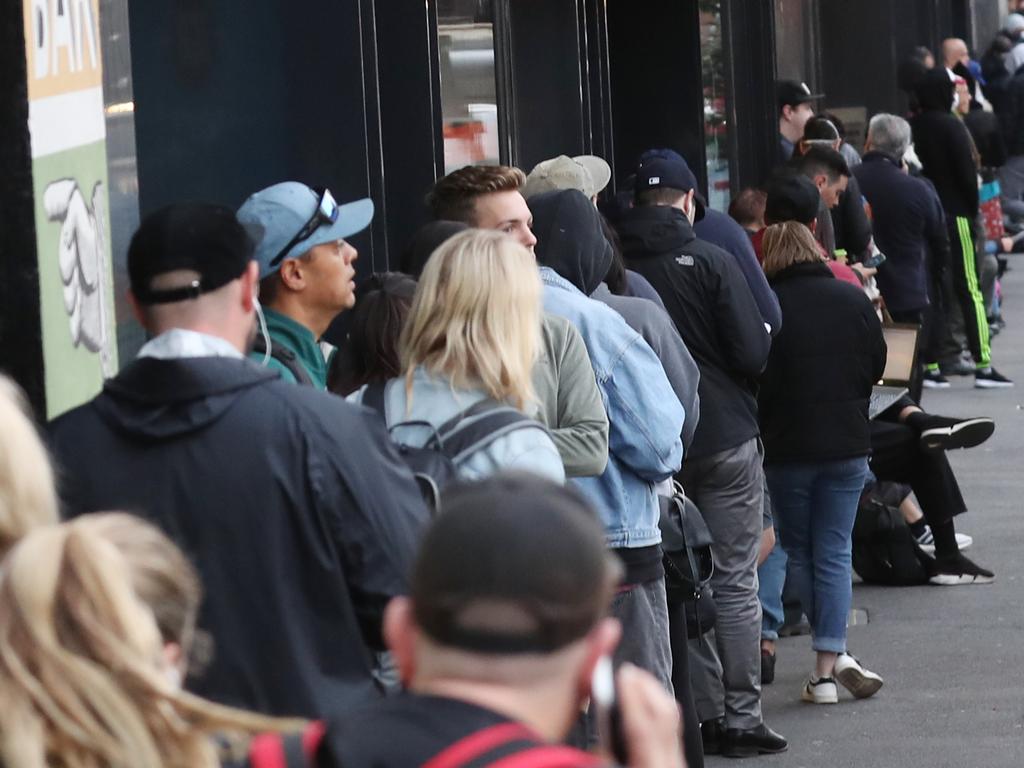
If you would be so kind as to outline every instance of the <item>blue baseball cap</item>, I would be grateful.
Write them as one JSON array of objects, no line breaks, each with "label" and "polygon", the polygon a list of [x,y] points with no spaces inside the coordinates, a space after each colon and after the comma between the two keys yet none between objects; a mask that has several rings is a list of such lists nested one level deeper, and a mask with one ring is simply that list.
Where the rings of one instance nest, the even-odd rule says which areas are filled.
[{"label": "blue baseball cap", "polygon": [[276,184],[251,195],[237,211],[237,218],[256,244],[253,258],[259,263],[261,279],[275,273],[285,259],[300,257],[315,246],[345,238],[360,232],[370,224],[374,213],[374,203],[368,198],[338,206],[329,190],[317,191],[301,183],[289,181]]},{"label": "blue baseball cap", "polygon": [[635,193],[654,188],[668,187],[685,192],[694,191],[695,221],[703,220],[706,210],[707,204],[698,187],[697,180],[684,158],[678,153],[670,149],[648,150],[641,155],[636,172]]}]

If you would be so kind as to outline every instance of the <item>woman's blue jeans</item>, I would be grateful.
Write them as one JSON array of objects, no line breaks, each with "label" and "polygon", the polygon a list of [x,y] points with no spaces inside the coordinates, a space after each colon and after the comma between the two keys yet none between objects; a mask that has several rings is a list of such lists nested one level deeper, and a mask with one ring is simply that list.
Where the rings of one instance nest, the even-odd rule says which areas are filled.
[{"label": "woman's blue jeans", "polygon": [[788,575],[793,581],[812,629],[812,646],[815,651],[842,653],[846,651],[846,628],[852,597],[851,535],[868,468],[867,457],[816,463],[785,463],[768,465],[766,471],[780,540],[789,560]]}]

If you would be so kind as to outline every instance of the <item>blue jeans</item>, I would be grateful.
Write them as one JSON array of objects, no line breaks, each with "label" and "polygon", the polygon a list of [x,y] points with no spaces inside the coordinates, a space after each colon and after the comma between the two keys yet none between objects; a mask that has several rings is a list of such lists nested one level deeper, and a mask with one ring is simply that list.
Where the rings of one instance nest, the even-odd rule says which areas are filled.
[{"label": "blue jeans", "polygon": [[768,557],[758,568],[759,589],[758,596],[762,606],[762,624],[761,637],[765,640],[778,640],[778,631],[784,625],[785,615],[783,603],[783,591],[786,580],[787,568],[787,556],[779,539],[778,519],[774,520],[776,539],[776,543]]},{"label": "blue jeans", "polygon": [[804,612],[810,619],[812,630],[812,646],[815,651],[842,653],[846,651],[846,626],[852,598],[851,536],[858,504],[867,472],[867,457],[826,462],[773,464],[765,468],[782,545],[789,559],[789,577],[794,581]]}]

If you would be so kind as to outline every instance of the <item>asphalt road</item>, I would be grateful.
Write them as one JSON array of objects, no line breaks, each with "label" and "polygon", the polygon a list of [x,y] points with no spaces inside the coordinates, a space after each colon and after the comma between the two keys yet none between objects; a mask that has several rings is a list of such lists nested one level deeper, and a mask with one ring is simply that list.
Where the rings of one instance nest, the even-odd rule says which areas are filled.
[{"label": "asphalt road", "polygon": [[[970,511],[957,519],[957,529],[975,537],[967,556],[996,572],[996,583],[983,586],[890,588],[855,585],[853,605],[868,613],[869,624],[849,628],[849,650],[886,680],[883,688],[874,698],[857,701],[841,690],[838,706],[816,706],[799,701],[800,688],[814,662],[807,636],[780,640],[775,683],[763,690],[765,722],[790,739],[790,750],[782,755],[757,758],[755,763],[776,768],[847,767],[1021,768],[1024,764],[1024,571],[1024,257],[1017,256],[1003,282],[1007,328],[993,340],[993,358],[998,370],[1018,382],[1014,389],[974,390],[972,378],[955,378],[950,390],[926,390],[923,406],[930,412],[955,416],[988,415],[996,419],[996,431],[986,445],[949,455]],[[712,756],[706,764],[720,767],[734,761]]]}]

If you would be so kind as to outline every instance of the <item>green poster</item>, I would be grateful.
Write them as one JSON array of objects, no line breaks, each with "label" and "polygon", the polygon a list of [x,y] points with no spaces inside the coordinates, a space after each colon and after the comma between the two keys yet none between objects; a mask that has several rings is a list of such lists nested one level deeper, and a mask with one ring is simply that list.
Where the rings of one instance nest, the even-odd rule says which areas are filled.
[{"label": "green poster", "polygon": [[112,275],[110,264],[106,158],[105,141],[98,141],[33,159],[33,170],[42,327],[48,417],[53,417],[89,399],[98,392],[104,378],[116,374],[117,364]]}]

